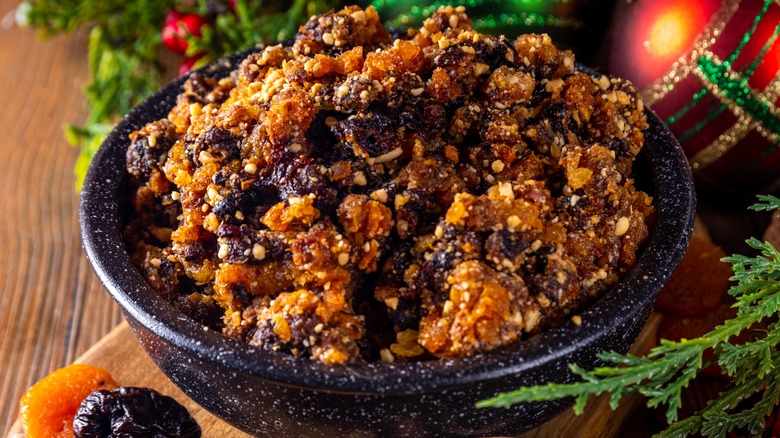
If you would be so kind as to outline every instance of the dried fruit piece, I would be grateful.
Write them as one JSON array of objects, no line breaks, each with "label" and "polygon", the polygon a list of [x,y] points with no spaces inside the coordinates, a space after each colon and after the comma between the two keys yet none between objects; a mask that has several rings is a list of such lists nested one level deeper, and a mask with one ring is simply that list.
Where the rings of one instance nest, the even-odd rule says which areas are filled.
[{"label": "dried fruit piece", "polygon": [[[547,35],[528,35],[515,41],[476,32],[461,7],[441,7],[415,32],[392,42],[373,7],[350,6],[311,18],[298,32],[292,47],[277,44],[247,56],[236,72],[221,80],[192,76],[168,116],[131,134],[128,155],[130,214],[124,234],[138,270],[172,304],[197,320],[222,314],[209,328],[249,344],[333,364],[462,356],[502,347],[556,323],[614,285],[636,262],[654,216],[650,196],[635,189],[631,176],[632,162],[643,146],[646,120],[636,88],[628,82],[575,72],[572,52],[558,50]],[[175,127],[175,143],[154,136],[162,125]],[[403,330],[420,331],[407,344]],[[458,268],[465,263],[478,263],[485,269]],[[461,269],[460,282],[450,282]]]},{"label": "dried fruit piece", "polygon": [[81,364],[73,364],[53,372],[32,386],[22,397],[20,409],[20,421],[27,437],[34,438],[69,437],[73,436],[72,423],[74,416],[85,397],[94,391],[104,389],[112,389],[118,386],[106,370],[89,365]]},{"label": "dried fruit piece", "polygon": [[418,332],[414,330],[404,330],[404,331],[397,333],[397,342],[390,345],[390,350],[397,355],[405,357],[413,357],[421,355],[425,352],[424,351],[418,342]]},{"label": "dried fruit piece", "polygon": [[718,307],[722,297],[729,288],[729,280],[732,274],[730,264],[720,261],[726,254],[715,245],[707,240],[693,236],[683,258],[671,277],[659,294],[656,303],[656,309],[666,313],[685,315],[692,315],[713,310]]},{"label": "dried fruit piece", "polygon": [[174,438],[201,437],[200,427],[184,407],[175,400],[149,388],[123,387],[111,391],[103,390],[95,391],[84,399],[73,421],[75,437],[82,438],[133,437],[147,436],[160,438],[169,437]]}]

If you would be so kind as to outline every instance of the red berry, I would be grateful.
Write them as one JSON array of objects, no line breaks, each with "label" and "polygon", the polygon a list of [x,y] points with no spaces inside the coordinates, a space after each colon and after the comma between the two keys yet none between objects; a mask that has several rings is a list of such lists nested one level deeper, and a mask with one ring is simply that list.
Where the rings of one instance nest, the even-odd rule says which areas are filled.
[{"label": "red berry", "polygon": [[175,53],[184,54],[188,47],[186,39],[191,35],[197,37],[201,36],[201,29],[207,22],[202,16],[195,14],[182,14],[172,9],[167,15],[166,19],[162,32],[162,40],[166,47]]},{"label": "red berry", "polygon": [[180,65],[178,72],[179,76],[189,73],[193,68],[196,63],[206,54],[204,53],[201,53],[185,58]]}]

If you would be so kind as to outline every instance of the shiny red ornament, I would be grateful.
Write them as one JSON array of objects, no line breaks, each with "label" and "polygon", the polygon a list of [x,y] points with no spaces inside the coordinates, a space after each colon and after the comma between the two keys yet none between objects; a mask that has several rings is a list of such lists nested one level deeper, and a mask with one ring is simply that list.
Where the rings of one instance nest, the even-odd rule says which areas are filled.
[{"label": "shiny red ornament", "polygon": [[717,0],[639,0],[630,4],[621,3],[615,23],[615,36],[612,43],[610,65],[612,74],[630,79],[642,90],[656,79],[670,69],[675,61],[693,48],[696,39],[702,32],[721,2]]},{"label": "shiny red ornament", "polygon": [[208,23],[202,16],[195,14],[183,14],[172,9],[167,15],[164,26],[162,30],[162,41],[168,49],[175,53],[184,54],[189,46],[186,40],[189,36],[201,37],[201,28]]},{"label": "shiny red ornament", "polygon": [[755,193],[772,193],[780,191],[780,4],[772,0],[636,0],[630,3],[621,2],[616,17],[610,57],[610,73],[632,80],[638,87],[644,100],[664,121],[678,138],[691,164],[699,186],[716,195],[733,195],[752,200]]}]

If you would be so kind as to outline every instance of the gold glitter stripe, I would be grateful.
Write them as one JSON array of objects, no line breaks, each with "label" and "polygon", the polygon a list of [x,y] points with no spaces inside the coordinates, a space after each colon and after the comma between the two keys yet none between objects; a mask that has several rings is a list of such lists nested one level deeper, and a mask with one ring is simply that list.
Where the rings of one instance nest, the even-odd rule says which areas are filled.
[{"label": "gold glitter stripe", "polygon": [[[776,75],[764,89],[761,94],[772,105],[780,96],[780,71],[778,71]],[[755,123],[755,128],[764,138],[773,143],[777,143],[780,138],[774,133],[768,131],[759,123]],[[780,0],[775,0],[776,4],[780,5]],[[780,183],[779,179],[778,183]]]},{"label": "gold glitter stripe", "polygon": [[[702,82],[705,88],[720,101],[726,103],[728,109],[739,118],[735,124],[704,149],[691,158],[691,164],[694,169],[701,169],[709,165],[733,147],[752,130],[756,130],[769,141],[774,143],[780,140],[778,135],[765,129],[759,122],[755,120],[740,107],[728,99],[723,92],[707,79],[699,69],[695,69],[694,72]],[[766,103],[776,115],[778,110],[774,107],[774,101],[780,93],[780,71],[762,93],[756,93],[751,90],[753,97]],[[710,52],[706,52],[702,55],[709,57],[716,63],[723,62]],[[728,73],[731,79],[739,79],[739,74],[728,68]]]},{"label": "gold glitter stripe", "polygon": [[663,76],[654,82],[642,92],[642,98],[646,104],[651,105],[661,99],[692,71],[696,70],[698,58],[716,41],[716,37],[720,35],[739,7],[740,0],[725,0],[707,25],[694,42],[692,50],[679,58]]},{"label": "gold glitter stripe", "polygon": [[[706,89],[711,93],[720,101],[727,104],[727,108],[733,112],[736,116],[750,116],[745,110],[727,97],[718,87],[705,77],[703,72],[698,68],[693,72],[699,77]],[[728,77],[732,80],[745,80],[745,87],[749,89],[751,98],[757,100],[766,106],[771,113],[775,118],[780,119],[780,113],[772,100],[768,98],[766,93],[757,91],[747,86],[747,81],[737,72],[726,66]],[[709,57],[714,63],[723,64],[723,62],[715,55],[710,52],[705,52],[702,56]],[[776,136],[776,134],[772,133],[770,135]]]},{"label": "gold glitter stripe", "polygon": [[[774,78],[767,85],[762,92],[770,102],[776,101],[780,95],[780,71],[778,71]],[[780,2],[780,0],[776,1]]]},{"label": "gold glitter stripe", "polygon": [[767,130],[764,126],[759,123],[755,127],[756,130],[766,139],[770,142],[773,143],[777,143],[779,139],[780,141],[780,136],[772,132]]},{"label": "gold glitter stripe", "polygon": [[691,158],[691,166],[697,170],[702,169],[709,165],[733,147],[749,133],[754,128],[757,123],[748,116],[742,115],[733,126],[723,133],[714,141],[711,144]]}]

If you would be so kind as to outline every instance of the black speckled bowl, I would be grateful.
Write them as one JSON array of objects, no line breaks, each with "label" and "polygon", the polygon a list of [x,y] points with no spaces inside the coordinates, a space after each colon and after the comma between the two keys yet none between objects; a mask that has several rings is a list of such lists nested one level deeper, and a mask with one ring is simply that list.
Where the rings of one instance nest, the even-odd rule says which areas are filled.
[{"label": "black speckled bowl", "polygon": [[[120,306],[142,346],[169,378],[200,405],[235,426],[256,435],[279,437],[316,436],[333,437],[514,435],[539,425],[571,405],[569,401],[521,404],[508,409],[476,409],[474,403],[520,386],[573,380],[566,364],[575,362],[587,369],[599,364],[595,354],[605,350],[626,352],[646,322],[656,296],[684,253],[692,228],[695,199],[689,167],[676,140],[653,113],[648,112],[650,127],[646,135],[646,147],[634,167],[638,185],[653,194],[658,217],[636,266],[609,293],[581,313],[583,324],[579,326],[569,323],[498,351],[461,359],[397,365],[376,364],[356,366],[329,367],[315,361],[256,349],[208,330],[182,314],[158,296],[131,264],[120,235],[119,203],[125,180],[124,160],[129,133],[148,122],[165,116],[175,101],[184,79],[178,78],[137,107],[113,131],[92,162],[81,194],[80,217],[81,231],[86,252],[101,281]],[[245,54],[236,54],[204,69],[210,75],[225,76]]]}]

